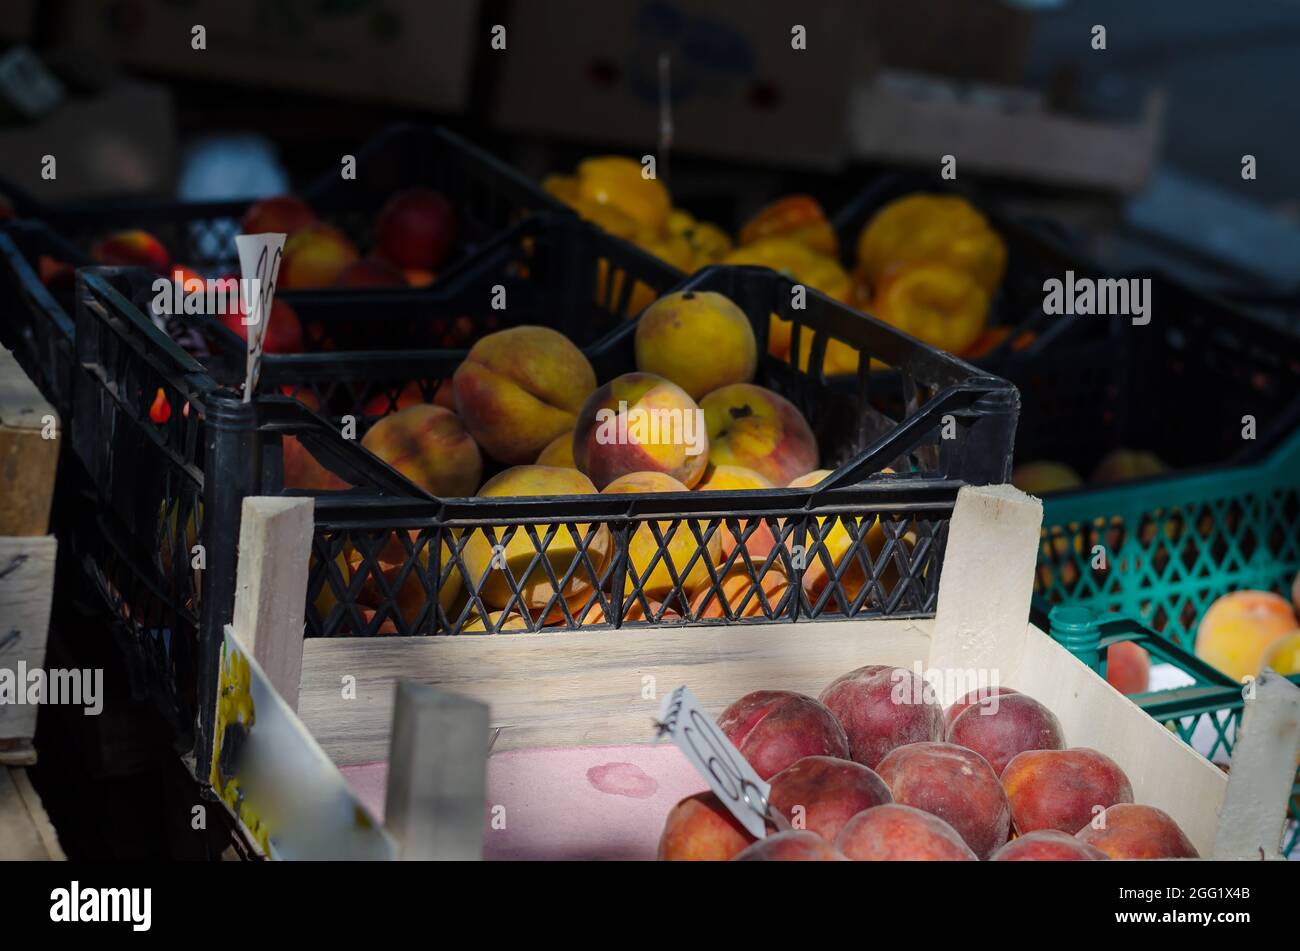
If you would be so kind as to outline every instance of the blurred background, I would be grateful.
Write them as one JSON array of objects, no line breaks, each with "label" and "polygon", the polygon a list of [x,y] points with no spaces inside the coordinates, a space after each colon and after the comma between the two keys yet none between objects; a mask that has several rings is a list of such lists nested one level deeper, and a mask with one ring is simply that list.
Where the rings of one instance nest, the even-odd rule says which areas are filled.
[{"label": "blurred background", "polygon": [[[1300,140],[1291,102],[1300,76],[1300,4],[1286,0],[1233,4],[1204,0],[939,0],[802,3],[711,0],[516,3],[478,0],[7,0],[0,16],[0,176],[48,204],[126,197],[256,198],[308,181],[393,120],[418,117],[443,122],[539,179],[596,152],[656,153],[678,205],[732,228],[774,194],[808,190],[834,209],[883,168],[915,167],[933,176],[944,153],[956,156],[959,182],[979,184],[1010,211],[1040,215],[1105,266],[1120,271],[1157,266],[1286,320],[1300,292],[1300,206],[1291,169]],[[60,161],[57,180],[42,180],[40,158],[49,153]],[[792,23],[807,28],[806,49],[791,49]],[[1242,178],[1245,155],[1254,156],[1254,178]]]}]

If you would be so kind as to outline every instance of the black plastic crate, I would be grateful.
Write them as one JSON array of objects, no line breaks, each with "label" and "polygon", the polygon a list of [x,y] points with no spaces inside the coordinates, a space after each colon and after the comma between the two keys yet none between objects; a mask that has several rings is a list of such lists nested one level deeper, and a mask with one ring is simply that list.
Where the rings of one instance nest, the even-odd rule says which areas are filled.
[{"label": "black plastic crate", "polygon": [[[1049,460],[1068,464],[1085,480],[1109,450],[1120,448],[1152,452],[1174,471],[1258,462],[1300,426],[1300,336],[1265,322],[1221,298],[1196,291],[1157,273],[1130,277],[1151,279],[1150,323],[1137,326],[1126,316],[1054,316],[1052,329],[1022,351],[1002,353],[987,365],[1019,386],[1024,403],[1016,446],[1016,463]],[[1255,418],[1255,439],[1243,439],[1245,416]]]},{"label": "black plastic crate", "polygon": [[[933,613],[948,519],[960,484],[1004,481],[1009,469],[1018,400],[1014,388],[814,293],[805,311],[791,311],[791,282],[763,268],[712,268],[690,279],[689,287],[720,290],[738,302],[764,340],[770,312],[795,321],[795,334],[813,333],[816,356],[832,336],[863,350],[862,371],[846,390],[765,357],[759,379],[800,405],[827,446],[822,456],[843,464],[819,486],[800,490],[565,498],[433,499],[341,435],[333,424],[290,397],[263,395],[246,404],[151,322],[127,296],[148,280],[144,272],[114,269],[80,271],[73,443],[101,495],[98,531],[112,556],[99,565],[101,588],[137,629],[137,645],[179,730],[213,705],[217,646],[232,609],[240,504],[246,495],[281,493],[281,438],[291,434],[355,489],[319,495],[307,607],[308,634],[461,633],[481,625],[485,630],[706,621],[712,604],[719,623]],[[685,561],[669,570],[669,591],[648,594],[654,563],[641,574],[629,569],[628,540],[644,525],[657,539],[658,559]],[[602,379],[631,368],[631,323],[587,350]],[[496,596],[470,571],[473,544],[503,544],[509,569],[498,574]],[[587,595],[518,603],[525,578],[529,587]],[[775,539],[769,551],[756,557],[746,543],[763,530]],[[671,548],[678,532],[698,542],[693,557]],[[535,549],[527,568],[508,545],[516,540]],[[439,601],[456,577],[466,593],[457,603]],[[714,560],[713,539],[735,544],[726,559]],[[386,374],[402,354],[371,354]],[[171,411],[162,420],[152,413],[160,388]],[[818,591],[803,582],[819,565],[825,582]],[[705,567],[700,591],[688,590],[695,565]],[[896,369],[887,375],[871,369],[868,355]],[[195,544],[203,546],[204,567],[191,563]],[[211,744],[200,717],[199,749]],[[877,475],[887,465],[899,475]]]},{"label": "black plastic crate", "polygon": [[1000,359],[1030,341],[1052,336],[1056,329],[1042,311],[1044,279],[1061,276],[1067,268],[1079,274],[1095,274],[1095,268],[1070,251],[1054,232],[1054,226],[1046,220],[1020,218],[1000,213],[979,191],[915,172],[901,172],[882,175],[831,216],[831,222],[840,244],[841,262],[851,274],[857,263],[857,244],[862,229],[879,210],[892,201],[916,193],[939,194],[962,197],[985,216],[1007,246],[1005,275],[990,302],[988,329],[1004,328],[1009,332],[980,355],[965,358],[980,366],[1002,374]]},{"label": "black plastic crate", "polygon": [[[457,247],[440,272],[440,277],[451,273],[458,263],[471,257],[480,246],[530,213],[569,213],[567,208],[519,172],[454,133],[439,127],[404,122],[385,129],[356,151],[356,179],[343,180],[340,165],[326,171],[299,193],[321,219],[340,228],[362,248],[369,246],[372,219],[391,195],[407,187],[427,187],[442,193],[456,208],[458,227]],[[186,264],[213,278],[239,267],[234,238],[240,232],[240,221],[252,199],[214,202],[141,202],[59,207],[25,207],[24,216],[39,217],[87,255],[95,241],[119,229],[144,228],[168,247],[175,263]]]}]

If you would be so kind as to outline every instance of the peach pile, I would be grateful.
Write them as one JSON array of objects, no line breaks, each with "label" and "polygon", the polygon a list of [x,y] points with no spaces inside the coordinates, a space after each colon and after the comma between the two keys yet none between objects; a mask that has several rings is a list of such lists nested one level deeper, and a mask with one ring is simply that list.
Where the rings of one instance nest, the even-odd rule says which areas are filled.
[{"label": "peach pile", "polygon": [[660,846],[660,857],[682,859],[849,860],[1038,861],[1198,857],[1195,849],[1174,821],[1160,809],[1134,804],[1131,784],[1121,768],[1106,755],[1086,748],[1068,748],[1054,712],[1027,695],[1006,687],[981,688],[957,700],[944,712],[915,671],[873,664],[838,677],[822,692],[822,702],[788,690],[759,690],[739,698],[722,713],[717,725],[761,778],[769,780],[768,836],[754,843],[710,792],[682,799],[669,813]]}]

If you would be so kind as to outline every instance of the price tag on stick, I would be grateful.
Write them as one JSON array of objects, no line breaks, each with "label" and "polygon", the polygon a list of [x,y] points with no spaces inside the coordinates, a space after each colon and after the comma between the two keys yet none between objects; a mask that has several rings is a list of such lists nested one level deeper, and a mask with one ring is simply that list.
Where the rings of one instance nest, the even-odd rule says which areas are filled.
[{"label": "price tag on stick", "polygon": [[656,740],[664,736],[669,737],[707,781],[711,789],[745,828],[757,838],[765,838],[770,785],[762,780],[708,714],[704,712],[688,688],[682,685],[665,698],[659,713]]},{"label": "price tag on stick", "polygon": [[240,291],[241,308],[244,312],[242,319],[247,329],[247,365],[244,392],[244,402],[250,402],[258,379],[265,335],[271,314],[271,307],[286,238],[284,233],[266,233],[254,235],[240,235],[235,238],[240,261],[242,281]]}]

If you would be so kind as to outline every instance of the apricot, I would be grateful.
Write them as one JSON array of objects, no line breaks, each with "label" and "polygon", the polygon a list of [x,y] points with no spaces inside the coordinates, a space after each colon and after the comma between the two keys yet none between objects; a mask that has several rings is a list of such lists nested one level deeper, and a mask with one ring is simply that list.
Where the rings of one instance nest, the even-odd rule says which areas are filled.
[{"label": "apricot", "polygon": [[791,481],[816,469],[818,462],[818,448],[816,438],[802,414],[793,404],[775,392],[753,384],[737,383],[712,391],[700,402],[709,436],[709,462],[715,466],[732,465],[754,470],[776,485],[788,485]]},{"label": "apricot", "polygon": [[1001,778],[1011,809],[1015,830],[1020,836],[1044,828],[1073,834],[1090,822],[1098,809],[1134,801],[1131,782],[1118,764],[1098,751],[1081,747],[1062,750],[1036,750],[1019,753],[1006,765]]},{"label": "apricot", "polygon": [[1159,475],[1167,471],[1168,467],[1153,453],[1126,449],[1115,449],[1108,453],[1098,464],[1092,474],[1090,481],[1095,484],[1112,484]]},{"label": "apricot", "polygon": [[770,807],[785,817],[796,828],[804,828],[832,843],[849,819],[865,809],[893,801],[887,785],[873,770],[852,761],[825,756],[806,756],[772,777],[769,798]]},{"label": "apricot", "polygon": [[247,235],[269,233],[283,233],[289,236],[316,223],[316,215],[307,203],[292,195],[281,195],[258,200],[249,206],[241,220],[241,233]]},{"label": "apricot", "polygon": [[[682,591],[689,595],[710,582],[708,563],[717,563],[721,545],[720,534],[716,532],[701,544],[689,521],[681,520],[674,530],[672,521],[657,522],[658,538],[648,521],[638,525],[628,543],[628,557],[629,583],[639,586],[646,597],[662,601],[675,591]],[[635,494],[691,491],[671,476],[658,472],[639,472],[622,476],[612,481],[602,490],[602,494]],[[705,526],[696,521],[700,537],[706,537]]]},{"label": "apricot", "polygon": [[971,691],[948,707],[944,714],[945,731],[950,728],[954,720],[971,705],[977,704],[986,700],[1020,693],[1010,687],[998,686],[996,687],[981,687]]},{"label": "apricot", "polygon": [[976,855],[952,826],[940,817],[912,806],[899,803],[885,803],[860,812],[846,823],[835,840],[836,846],[852,861],[977,861]]},{"label": "apricot", "polygon": [[849,861],[844,855],[824,838],[813,833],[805,831],[791,830],[770,835],[752,844],[735,857],[732,861]]},{"label": "apricot", "polygon": [[896,802],[916,807],[937,816],[950,824],[980,859],[985,859],[1007,841],[1011,822],[1011,814],[1006,794],[988,762],[976,752],[950,743],[920,742],[895,748],[880,761],[876,771],[889,786]]},{"label": "apricot", "polygon": [[577,414],[596,387],[594,370],[582,351],[558,331],[546,327],[523,325],[492,333],[477,341],[452,377],[457,410],[469,432],[490,457],[506,464],[530,464],[553,439],[576,426]]},{"label": "apricot", "polygon": [[1125,694],[1134,694],[1146,692],[1149,688],[1149,682],[1151,662],[1149,653],[1143,648],[1131,642],[1119,642],[1109,646],[1107,653],[1106,681],[1118,691]]},{"label": "apricot", "polygon": [[1200,620],[1196,633],[1195,654],[1237,681],[1259,674],[1269,653],[1280,639],[1300,626],[1294,610],[1285,598],[1268,591],[1242,590],[1223,595],[1212,604]]},{"label": "apricot", "polygon": [[895,271],[912,264],[945,263],[968,273],[991,295],[997,287],[1005,270],[1007,253],[1005,244],[982,213],[963,198],[937,194],[915,193],[891,201],[875,213],[859,235],[857,257],[871,283],[878,287]]},{"label": "apricot", "polygon": [[990,857],[990,861],[1055,861],[1104,860],[1110,858],[1105,852],[1068,834],[1057,830],[1043,829],[1016,838],[1001,847]]},{"label": "apricot", "polygon": [[394,194],[379,212],[375,222],[375,245],[378,253],[401,269],[436,270],[446,257],[457,236],[457,218],[454,208],[444,196],[428,188],[411,188]]},{"label": "apricot", "polygon": [[1059,720],[1047,707],[1027,695],[1017,694],[989,698],[970,706],[956,718],[948,728],[947,741],[979,753],[999,776],[1013,757],[1027,750],[1060,750],[1065,748],[1065,739]]},{"label": "apricot", "polygon": [[171,263],[168,251],[157,238],[148,232],[140,229],[130,229],[112,233],[91,246],[91,255],[97,263],[107,266],[136,266],[148,268],[159,273],[165,272]]},{"label": "apricot", "polygon": [[415,484],[436,497],[467,497],[473,495],[481,480],[483,466],[479,449],[455,413],[437,405],[422,403],[401,410],[380,420],[365,434],[361,444]]},{"label": "apricot", "polygon": [[829,710],[811,697],[785,690],[759,690],[745,695],[730,705],[718,720],[719,728],[746,759],[762,779],[768,779],[806,756],[824,755],[843,759],[848,757],[848,742],[843,730]]},{"label": "apricot", "polygon": [[819,698],[838,720],[848,737],[851,759],[874,770],[888,753],[901,746],[927,741],[940,741],[943,737],[943,712],[926,683],[914,672],[901,668],[869,664],[839,677],[825,688]]},{"label": "apricot", "polygon": [[315,289],[334,286],[342,273],[359,260],[360,256],[354,244],[337,228],[318,222],[300,230],[286,240],[277,283],[281,290]]},{"label": "apricot", "polygon": [[[504,540],[506,529],[496,528],[491,542],[485,529],[476,529],[461,550],[470,586],[479,586],[480,597],[491,608],[506,608],[513,598],[508,578],[513,578],[520,591],[524,608],[543,611],[557,594],[571,602],[587,595],[598,585],[614,546],[607,526],[564,525],[556,530],[537,565],[528,570],[539,551],[524,526],[516,527],[508,542]],[[477,494],[481,497],[566,496],[594,495],[597,491],[588,478],[575,470],[530,465],[510,468],[488,480]],[[547,563],[562,588],[557,592],[545,570]],[[538,545],[545,541],[546,533],[538,531]]]},{"label": "apricot", "polygon": [[657,859],[672,861],[727,861],[737,856],[755,840],[713,792],[701,792],[679,801],[668,814],[658,848]]},{"label": "apricot", "polygon": [[721,387],[735,383],[746,383],[753,379],[757,363],[757,346],[753,329],[745,313],[723,294],[705,291],[684,291],[666,295],[649,306],[641,315],[635,333],[636,366],[638,370],[659,375],[677,384],[696,400]]},{"label": "apricot", "polygon": [[655,233],[665,230],[671,208],[671,199],[665,186],[658,179],[645,176],[641,162],[622,156],[595,156],[583,160],[576,168],[576,199],[615,210],[630,219],[637,230]]},{"label": "apricot", "polygon": [[1061,463],[1049,461],[1035,461],[1015,466],[1011,474],[1011,483],[1022,491],[1037,496],[1079,487],[1084,483],[1081,477],[1071,468]]},{"label": "apricot", "polygon": [[546,445],[538,455],[535,464],[555,467],[576,469],[576,464],[573,457],[573,437],[572,430],[568,430],[555,437],[551,442]]},{"label": "apricot", "polygon": [[1090,823],[1078,830],[1075,836],[1077,840],[1098,849],[1112,859],[1160,859],[1199,858],[1198,851],[1174,820],[1165,812],[1152,806],[1123,803],[1109,806],[1095,823]]},{"label": "apricot", "polygon": [[661,472],[692,488],[701,480],[709,459],[708,435],[700,420],[699,408],[686,392],[670,381],[650,373],[634,372],[617,377],[591,393],[579,410],[574,431],[573,453],[578,469],[589,476],[597,487],[602,489],[619,477],[636,472]]}]

